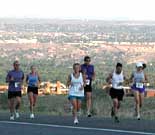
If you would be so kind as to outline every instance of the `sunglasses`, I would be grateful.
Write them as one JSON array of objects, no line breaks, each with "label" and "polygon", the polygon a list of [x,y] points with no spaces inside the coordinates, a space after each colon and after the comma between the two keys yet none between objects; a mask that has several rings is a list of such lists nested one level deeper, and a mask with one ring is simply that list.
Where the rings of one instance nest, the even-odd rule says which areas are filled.
[{"label": "sunglasses", "polygon": [[92,60],[88,59],[84,61],[89,62]]}]

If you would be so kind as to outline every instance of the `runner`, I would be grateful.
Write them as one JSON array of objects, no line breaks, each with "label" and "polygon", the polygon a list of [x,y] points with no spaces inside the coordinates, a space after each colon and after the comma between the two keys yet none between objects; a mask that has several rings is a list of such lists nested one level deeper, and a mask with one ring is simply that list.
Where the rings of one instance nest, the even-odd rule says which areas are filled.
[{"label": "runner", "polygon": [[84,76],[83,76],[81,72],[80,74],[80,65],[79,63],[75,63],[73,66],[73,73],[69,75],[67,83],[67,85],[69,88],[69,94],[68,98],[70,101],[73,107],[73,114],[74,120],[74,124],[78,124],[79,122],[77,116],[77,112],[80,111],[81,107],[81,103],[84,97]]},{"label": "runner", "polygon": [[36,102],[38,94],[38,86],[40,82],[41,82],[40,77],[37,71],[36,72],[36,68],[35,66],[31,66],[31,72],[27,75],[26,80],[26,82],[28,85],[27,91],[30,104],[30,113],[31,111],[30,118],[32,118],[33,120],[34,116],[34,109]]},{"label": "runner", "polygon": [[110,89],[110,93],[109,93],[113,101],[113,106],[111,112],[111,116],[114,117],[115,122],[119,123],[117,122],[119,122],[118,115],[118,111],[120,107],[120,101],[124,100],[123,99],[124,94],[123,85],[123,84],[125,77],[122,70],[122,65],[121,63],[117,63],[116,68],[112,73],[110,73],[106,81],[110,84],[112,84],[112,88]]},{"label": "runner", "polygon": [[14,69],[9,71],[6,77],[6,81],[8,84],[8,103],[11,115],[10,118],[10,120],[14,120],[14,113],[17,119],[18,118],[20,117],[19,113],[19,109],[20,107],[22,94],[21,93],[22,85],[24,78],[24,74],[22,70],[20,70],[19,65],[20,67],[19,61],[14,61],[13,65]]},{"label": "runner", "polygon": [[91,117],[91,113],[92,99],[92,81],[96,80],[95,79],[95,76],[94,65],[92,65],[90,64],[91,60],[92,59],[88,56],[85,56],[84,59],[84,64],[81,65],[81,69],[82,73],[86,75],[86,86],[84,88],[86,98],[87,112],[87,116],[90,117]]},{"label": "runner", "polygon": [[138,120],[140,120],[140,109],[142,106],[144,97],[145,89],[144,83],[147,83],[148,80],[146,74],[144,73],[145,65],[143,68],[143,64],[140,62],[139,61],[136,65],[136,71],[133,72],[130,79],[131,79],[131,80],[133,84],[131,87],[132,90],[134,95],[135,101],[135,114]]}]

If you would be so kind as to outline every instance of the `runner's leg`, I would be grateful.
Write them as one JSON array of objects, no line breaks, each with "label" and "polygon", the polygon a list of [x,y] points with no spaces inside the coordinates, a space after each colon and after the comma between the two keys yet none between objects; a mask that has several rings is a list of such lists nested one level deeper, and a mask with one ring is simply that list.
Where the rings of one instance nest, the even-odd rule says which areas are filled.
[{"label": "runner's leg", "polygon": [[86,92],[86,98],[87,110],[88,116],[92,115],[90,114],[92,103],[92,92]]}]

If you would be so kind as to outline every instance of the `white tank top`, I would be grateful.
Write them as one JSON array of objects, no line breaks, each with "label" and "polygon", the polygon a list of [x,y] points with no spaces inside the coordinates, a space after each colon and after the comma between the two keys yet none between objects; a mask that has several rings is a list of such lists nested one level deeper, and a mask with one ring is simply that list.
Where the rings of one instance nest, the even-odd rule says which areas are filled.
[{"label": "white tank top", "polygon": [[83,85],[83,79],[82,74],[81,72],[78,78],[75,78],[72,72],[71,77],[71,85],[69,91],[69,95],[74,96],[84,97],[84,87],[82,90],[80,89]]},{"label": "white tank top", "polygon": [[119,83],[123,83],[124,80],[123,71],[119,74],[115,74],[117,73],[114,71],[112,77],[112,87],[115,89],[121,89],[124,87],[121,85],[119,85]]}]

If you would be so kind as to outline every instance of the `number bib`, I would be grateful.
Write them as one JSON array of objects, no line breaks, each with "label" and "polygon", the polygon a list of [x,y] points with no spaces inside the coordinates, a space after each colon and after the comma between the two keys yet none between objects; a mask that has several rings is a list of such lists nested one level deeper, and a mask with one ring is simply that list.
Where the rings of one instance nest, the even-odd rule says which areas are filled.
[{"label": "number bib", "polygon": [[15,88],[19,87],[19,82],[15,82]]},{"label": "number bib", "polygon": [[136,83],[136,88],[143,88],[144,84],[143,86],[143,83]]},{"label": "number bib", "polygon": [[90,84],[90,80],[88,79],[86,79],[86,85],[89,85]]}]

